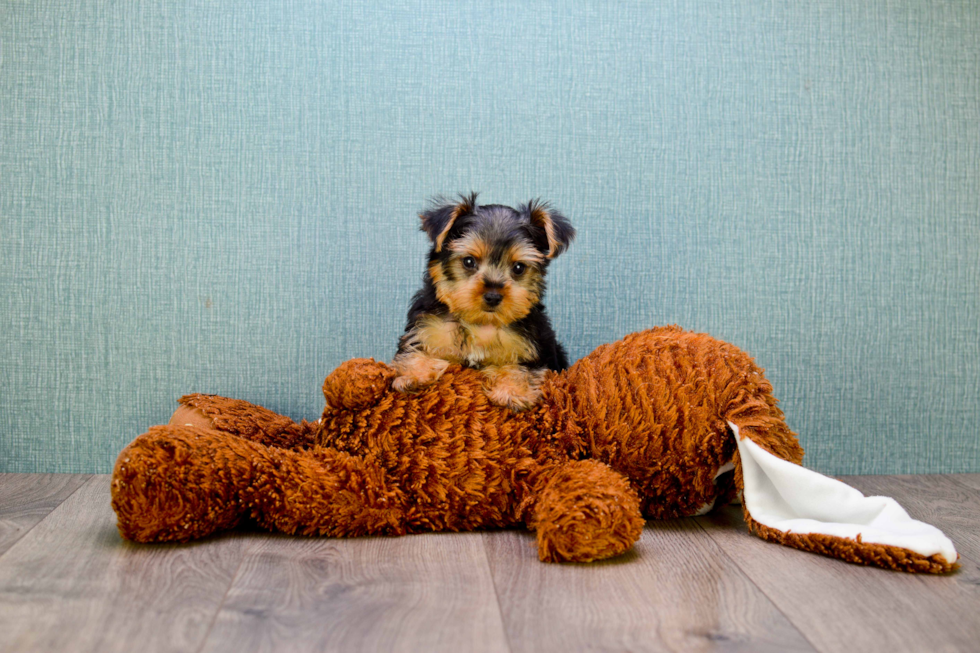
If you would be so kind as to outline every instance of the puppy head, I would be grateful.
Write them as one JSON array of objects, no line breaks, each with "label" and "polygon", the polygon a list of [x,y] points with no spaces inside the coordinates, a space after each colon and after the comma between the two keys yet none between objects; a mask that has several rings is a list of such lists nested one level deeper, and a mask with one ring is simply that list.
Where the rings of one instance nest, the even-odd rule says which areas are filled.
[{"label": "puppy head", "polygon": [[477,206],[476,194],[472,193],[454,202],[438,199],[431,208],[421,214],[422,227],[432,242],[427,271],[435,286],[437,297],[462,321],[472,324],[503,326],[525,317],[542,298],[545,290],[544,276],[549,262],[567,248],[575,233],[567,219],[543,203],[534,201],[515,209],[500,205]]}]

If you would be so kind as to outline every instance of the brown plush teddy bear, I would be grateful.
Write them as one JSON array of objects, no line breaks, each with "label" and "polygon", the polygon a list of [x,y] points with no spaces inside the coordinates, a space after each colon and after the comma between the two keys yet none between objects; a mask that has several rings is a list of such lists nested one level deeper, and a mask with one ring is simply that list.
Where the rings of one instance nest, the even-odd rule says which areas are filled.
[{"label": "brown plush teddy bear", "polygon": [[348,360],[327,377],[323,387],[326,405],[321,421],[299,423],[247,402],[199,394],[184,396],[169,425],[153,427],[120,452],[113,475],[112,502],[123,537],[140,542],[186,541],[251,521],[266,529],[295,534],[345,537],[524,526],[534,530],[542,561],[591,561],[622,554],[639,538],[645,519],[698,515],[740,493],[749,528],[763,538],[851,561],[910,571],[943,572],[953,569],[957,557],[951,543],[935,528],[911,519],[891,498],[862,496],[857,490],[798,466],[804,453],[783,419],[769,383],[749,356],[732,345],[669,326],[638,333],[599,348],[562,373],[547,375],[540,404],[519,414],[489,403],[477,371],[456,367],[418,394],[406,395],[389,388],[396,373],[386,364],[364,359]]}]

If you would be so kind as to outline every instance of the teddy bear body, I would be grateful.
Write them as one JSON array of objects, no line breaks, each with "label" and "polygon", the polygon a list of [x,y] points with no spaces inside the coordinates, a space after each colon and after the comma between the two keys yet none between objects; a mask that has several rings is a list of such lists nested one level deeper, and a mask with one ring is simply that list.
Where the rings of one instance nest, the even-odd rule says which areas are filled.
[{"label": "teddy bear body", "polygon": [[696,514],[734,493],[733,473],[718,475],[734,464],[735,444],[726,420],[738,418],[741,428],[772,453],[798,463],[803,452],[785,423],[760,368],[741,350],[710,337],[667,327],[634,334],[597,350],[560,374],[548,374],[540,404],[519,414],[489,403],[476,371],[454,367],[435,384],[411,396],[390,389],[395,372],[384,364],[360,358],[342,364],[324,382],[326,405],[321,421],[298,423],[247,402],[204,395],[188,395],[168,426],[154,427],[119,454],[113,486],[113,501],[124,536],[139,541],[188,540],[249,521],[280,532],[337,536],[382,535],[524,526],[535,530],[542,560],[593,560],[625,552],[639,536],[644,517],[666,518]]},{"label": "teddy bear body", "polygon": [[487,402],[475,371],[457,368],[418,395],[404,395],[387,389],[393,374],[388,366],[361,358],[342,364],[323,384],[327,405],[316,437],[319,445],[362,457],[395,486],[406,508],[406,530],[467,529],[514,525],[526,520],[525,510],[549,473],[566,462],[589,459],[601,462],[627,478],[638,493],[642,514],[651,518],[666,518],[693,515],[732,489],[731,477],[717,478],[717,471],[733,461],[735,446],[724,416],[733,412],[752,414],[774,449],[798,463],[803,453],[783,420],[760,369],[741,350],[702,335],[664,328],[626,337],[614,347],[602,346],[562,375],[549,375],[542,403],[527,412],[515,413]]},{"label": "teddy bear body", "polygon": [[152,427],[120,452],[113,475],[112,500],[122,536],[138,542],[188,541],[248,523],[289,534],[346,537],[525,526],[533,531],[542,561],[592,561],[626,552],[640,536],[645,519],[699,515],[744,490],[743,513],[750,530],[764,539],[858,563],[908,571],[944,573],[956,568],[955,547],[938,529],[910,518],[892,498],[865,496],[842,483],[801,467],[802,449],[787,425],[761,369],[742,350],[709,336],[663,326],[601,346],[564,372],[546,375],[540,403],[519,414],[489,403],[478,371],[451,367],[437,383],[411,395],[391,388],[396,372],[386,364],[359,358],[340,365],[323,383],[326,406],[320,421],[300,423],[244,401],[199,394],[185,396],[168,424]]}]

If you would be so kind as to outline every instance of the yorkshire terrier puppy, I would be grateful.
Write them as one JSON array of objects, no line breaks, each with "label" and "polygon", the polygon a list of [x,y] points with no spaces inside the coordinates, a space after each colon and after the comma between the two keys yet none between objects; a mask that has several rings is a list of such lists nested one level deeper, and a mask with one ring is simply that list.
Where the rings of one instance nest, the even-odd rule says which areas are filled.
[{"label": "yorkshire terrier puppy", "polygon": [[566,353],[557,340],[541,301],[545,291],[545,274],[549,263],[566,249],[576,232],[567,219],[544,203],[532,201],[515,209],[500,205],[477,206],[475,192],[454,202],[439,200],[421,215],[421,229],[426,232],[432,243],[422,287],[415,295],[408,313],[408,322],[392,364],[399,376],[392,383],[396,390],[408,393],[435,382],[451,363],[481,369],[488,398],[496,404],[518,411],[531,407],[539,400],[541,383],[547,369],[559,371],[568,367]]}]

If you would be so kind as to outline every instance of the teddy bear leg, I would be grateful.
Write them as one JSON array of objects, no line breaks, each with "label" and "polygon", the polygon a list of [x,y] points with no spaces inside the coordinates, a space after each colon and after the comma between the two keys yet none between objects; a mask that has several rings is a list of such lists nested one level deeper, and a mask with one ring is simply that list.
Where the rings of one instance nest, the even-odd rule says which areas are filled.
[{"label": "teddy bear leg", "polygon": [[313,446],[318,425],[305,421],[298,423],[287,417],[265,408],[245,401],[213,395],[191,394],[180,398],[178,407],[169,420],[168,426],[179,427],[191,427],[224,433],[271,446],[288,449],[305,449]]},{"label": "teddy bear leg", "polygon": [[167,425],[177,427],[182,426],[193,427],[208,430],[216,430],[212,420],[200,409],[188,405],[180,404],[169,420]]},{"label": "teddy bear leg", "polygon": [[119,532],[127,539],[140,542],[183,541],[204,537],[218,531],[231,528],[238,524],[245,511],[238,501],[239,493],[248,485],[249,465],[245,457],[248,441],[228,436],[213,430],[187,426],[155,426],[124,448],[117,458],[111,486],[112,505],[117,515]]},{"label": "teddy bear leg", "polygon": [[253,485],[242,495],[250,507],[250,514],[260,526],[269,530],[292,534],[337,537],[355,537],[373,535],[403,535],[409,532],[407,515],[411,512],[412,502],[403,490],[387,481],[385,472],[376,462],[329,448],[318,447],[310,452],[288,452],[260,462]]},{"label": "teddy bear leg", "polygon": [[156,426],[134,440],[118,457],[112,480],[112,505],[117,514],[119,531],[125,538],[140,542],[188,541],[235,527],[246,517],[266,529],[287,533],[336,536],[399,534],[406,533],[406,499],[403,493],[387,485],[383,470],[378,465],[336,450],[318,447],[309,451],[280,449],[217,431],[189,426]]},{"label": "teddy bear leg", "polygon": [[530,526],[536,531],[539,557],[544,562],[584,562],[603,559],[625,553],[639,539],[645,522],[641,514],[638,496],[626,478],[603,463],[595,460],[583,460],[564,463],[551,472],[538,497],[531,517]]}]

